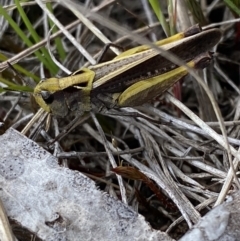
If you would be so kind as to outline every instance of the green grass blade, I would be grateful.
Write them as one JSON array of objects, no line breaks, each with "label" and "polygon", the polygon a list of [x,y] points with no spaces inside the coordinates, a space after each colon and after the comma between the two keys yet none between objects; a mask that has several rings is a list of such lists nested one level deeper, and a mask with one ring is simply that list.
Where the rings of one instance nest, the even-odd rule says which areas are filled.
[{"label": "green grass blade", "polygon": [[239,16],[240,16],[240,0],[224,0],[225,3],[231,10],[232,11]]},{"label": "green grass blade", "polygon": [[[40,78],[32,73],[33,72],[30,72],[25,69],[19,65],[17,64],[15,64],[14,67],[16,70],[25,76],[27,76],[33,79],[34,81],[39,82],[40,80]],[[0,53],[0,61],[6,61],[7,59],[7,57]]]},{"label": "green grass blade", "polygon": [[0,78],[0,82],[8,86],[6,87],[1,87],[2,90],[7,91],[12,91],[27,92],[33,92],[33,89],[27,86],[20,85],[14,84],[11,82],[1,77]]},{"label": "green grass blade", "polygon": [[[65,51],[60,37],[58,37],[54,39],[57,52],[58,52],[59,56],[62,61],[66,58],[66,53]],[[57,28],[51,20],[50,18],[49,20],[49,24],[51,28],[53,27],[52,31],[53,33],[57,32],[58,29]],[[52,3],[51,5],[51,3],[47,3],[46,5],[49,10],[49,11],[53,13]]]},{"label": "green grass blade", "polygon": [[[33,45],[31,41],[29,39],[19,27],[15,21],[11,18],[2,6],[1,4],[0,6],[0,15],[3,15],[5,19],[9,22],[9,24],[28,47],[31,47]],[[43,57],[41,53],[39,50],[35,52],[35,54],[40,61],[48,68],[49,67],[49,63],[46,60],[44,56]],[[51,70],[50,70],[51,72],[53,71]]]},{"label": "green grass blade", "polygon": [[[19,0],[15,0],[15,3],[17,7],[19,13],[23,21],[30,33],[32,37],[35,42],[36,43],[40,41],[41,39],[38,35],[28,18],[19,2]],[[52,74],[56,74],[58,70],[58,68],[54,63],[51,58],[47,50],[44,47],[39,50],[42,52],[46,62],[47,62],[47,66],[45,63],[45,65],[49,70]]]},{"label": "green grass blade", "polygon": [[175,17],[176,13],[174,11],[173,2],[172,0],[168,0],[168,10],[169,20],[170,36],[171,36],[177,33],[176,26],[176,15]]},{"label": "green grass blade", "polygon": [[149,0],[149,2],[158,19],[161,24],[164,31],[167,37],[171,36],[170,35],[169,25],[168,24],[162,12],[161,7],[159,1],[160,0]]},{"label": "green grass blade", "polygon": [[186,1],[188,8],[191,12],[195,22],[201,24],[199,25],[203,26],[207,24],[207,21],[202,11],[200,4],[195,0],[186,0]]}]

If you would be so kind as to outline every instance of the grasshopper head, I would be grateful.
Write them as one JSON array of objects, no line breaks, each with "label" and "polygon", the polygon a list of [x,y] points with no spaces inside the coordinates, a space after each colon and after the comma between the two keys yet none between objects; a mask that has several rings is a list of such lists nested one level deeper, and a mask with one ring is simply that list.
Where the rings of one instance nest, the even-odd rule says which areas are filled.
[{"label": "grasshopper head", "polygon": [[42,109],[43,108],[45,111],[50,112],[51,112],[49,105],[45,102],[44,94],[45,96],[51,94],[51,93],[49,89],[48,82],[50,81],[46,80],[41,80],[37,85],[34,90],[34,91],[33,95],[36,101]]},{"label": "grasshopper head", "polygon": [[[41,107],[46,111],[58,117],[65,117],[71,113],[77,112],[80,116],[83,112],[91,110],[90,93],[92,88],[92,84],[93,78],[89,82],[89,74],[87,72],[83,77],[75,75],[59,79],[57,78],[50,78],[42,81],[35,87],[33,96],[34,96],[36,101],[39,105]],[[83,78],[82,82],[80,77]]]},{"label": "grasshopper head", "polygon": [[36,101],[39,105],[42,108],[47,112],[51,113],[59,117],[64,117],[68,114],[68,109],[63,99],[64,97],[61,95],[59,85],[59,79],[57,78],[50,78],[45,80],[41,80],[35,88],[34,91],[33,95]]}]

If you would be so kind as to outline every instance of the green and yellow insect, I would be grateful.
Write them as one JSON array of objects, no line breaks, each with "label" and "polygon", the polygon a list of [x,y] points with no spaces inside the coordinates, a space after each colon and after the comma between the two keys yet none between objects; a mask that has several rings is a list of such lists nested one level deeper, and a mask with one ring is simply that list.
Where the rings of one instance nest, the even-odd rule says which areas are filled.
[{"label": "green and yellow insect", "polygon": [[[162,56],[155,50],[145,45],[143,45],[124,52],[112,60],[86,68],[83,68],[75,72],[70,76],[62,78],[50,78],[40,82],[34,89],[34,96],[37,102],[45,111],[49,112],[58,117],[64,117],[73,112],[81,114],[88,111],[101,112],[107,109],[139,106],[156,97],[162,94],[180,79],[188,73],[185,67],[176,65]],[[187,63],[189,67],[204,69],[212,59],[212,55],[208,51],[218,43],[221,37],[221,32],[217,29],[211,29],[203,32],[198,26],[194,26],[186,31],[157,42],[155,44],[176,55]]]}]

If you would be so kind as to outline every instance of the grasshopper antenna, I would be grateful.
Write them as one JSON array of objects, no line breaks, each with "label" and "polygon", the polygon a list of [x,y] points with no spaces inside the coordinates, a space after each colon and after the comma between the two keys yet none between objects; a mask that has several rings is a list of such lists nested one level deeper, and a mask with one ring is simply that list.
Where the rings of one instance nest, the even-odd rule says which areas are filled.
[{"label": "grasshopper antenna", "polygon": [[22,81],[18,81],[20,82],[25,86],[27,86],[34,89],[36,85],[34,85],[36,84],[32,82],[27,80],[13,67],[10,62],[7,62],[7,63],[9,67],[12,71],[13,72],[15,77],[19,77],[17,78]]},{"label": "grasshopper antenna", "polygon": [[97,60],[97,64],[101,63],[103,61],[103,57],[104,58],[106,53],[110,47],[113,47],[121,51],[122,53],[125,49],[121,46],[116,44],[109,42],[111,43],[107,43],[103,48]]}]

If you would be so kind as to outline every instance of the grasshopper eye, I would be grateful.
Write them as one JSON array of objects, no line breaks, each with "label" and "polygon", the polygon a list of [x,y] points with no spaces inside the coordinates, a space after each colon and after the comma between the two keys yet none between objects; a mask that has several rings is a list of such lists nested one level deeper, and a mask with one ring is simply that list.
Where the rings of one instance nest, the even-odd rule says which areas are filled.
[{"label": "grasshopper eye", "polygon": [[43,99],[46,103],[46,104],[50,104],[54,101],[54,97],[53,94],[52,94],[48,91],[41,91],[41,95]]},{"label": "grasshopper eye", "polygon": [[39,83],[40,84],[46,81],[48,79],[46,78],[42,78]]}]

